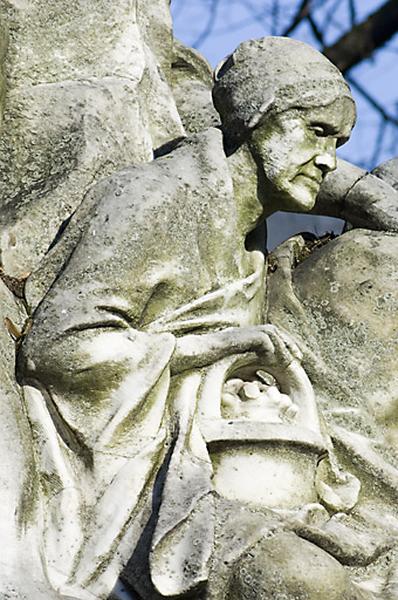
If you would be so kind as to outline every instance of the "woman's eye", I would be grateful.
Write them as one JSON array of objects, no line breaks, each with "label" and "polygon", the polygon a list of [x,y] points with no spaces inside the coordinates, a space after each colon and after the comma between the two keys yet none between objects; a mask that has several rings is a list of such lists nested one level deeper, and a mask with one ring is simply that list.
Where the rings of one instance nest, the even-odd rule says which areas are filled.
[{"label": "woman's eye", "polygon": [[323,137],[327,135],[327,132],[324,126],[320,125],[314,125],[311,125],[311,130],[318,136]]}]

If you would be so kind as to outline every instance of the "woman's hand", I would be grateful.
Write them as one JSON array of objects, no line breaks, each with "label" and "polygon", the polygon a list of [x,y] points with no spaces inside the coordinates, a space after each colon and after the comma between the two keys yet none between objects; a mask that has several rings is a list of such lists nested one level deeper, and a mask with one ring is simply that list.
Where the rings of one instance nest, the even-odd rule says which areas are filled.
[{"label": "woman's hand", "polygon": [[187,335],[177,339],[176,348],[172,360],[172,372],[177,373],[192,368],[210,365],[216,361],[231,355],[237,354],[254,353],[260,365],[272,372],[277,374],[284,370],[295,360],[300,362],[302,357],[300,350],[290,336],[273,325],[259,325],[259,326],[235,327],[216,332],[199,335]]}]

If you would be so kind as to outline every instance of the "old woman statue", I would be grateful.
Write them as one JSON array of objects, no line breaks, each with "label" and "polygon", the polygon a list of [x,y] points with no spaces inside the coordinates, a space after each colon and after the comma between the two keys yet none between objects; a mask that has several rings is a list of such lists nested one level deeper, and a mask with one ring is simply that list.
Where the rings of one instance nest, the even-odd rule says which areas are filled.
[{"label": "old woman statue", "polygon": [[[25,388],[27,408],[34,435],[40,484],[32,526],[40,529],[42,573],[57,598],[106,599],[121,571],[134,593],[144,600],[172,597],[251,599],[275,598],[357,600],[373,597],[351,580],[343,565],[345,548],[334,532],[319,525],[354,507],[361,483],[336,463],[330,439],[321,422],[310,381],[300,363],[301,352],[287,334],[266,321],[266,267],[260,223],[275,210],[310,211],[342,215],[381,227],[365,200],[362,208],[349,199],[365,173],[343,162],[333,178],[323,184],[325,176],[336,169],[336,147],[348,140],[355,120],[354,101],[340,73],[327,59],[306,44],[289,39],[270,37],[242,44],[217,70],[213,99],[223,125],[185,139],[150,163],[127,168],[95,184],[65,230],[76,241],[32,317],[32,325],[19,350],[16,375]],[[318,524],[318,536],[302,533],[305,524]],[[352,534],[355,552],[361,553],[361,542]]]}]

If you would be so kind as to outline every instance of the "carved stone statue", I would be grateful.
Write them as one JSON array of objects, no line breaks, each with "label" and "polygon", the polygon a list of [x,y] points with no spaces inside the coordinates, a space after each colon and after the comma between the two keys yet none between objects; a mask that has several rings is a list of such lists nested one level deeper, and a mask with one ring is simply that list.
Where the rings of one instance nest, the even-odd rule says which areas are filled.
[{"label": "carved stone statue", "polygon": [[[340,72],[325,58],[306,44],[285,38],[266,38],[243,43],[216,71],[213,96],[222,124],[158,148],[154,161],[118,168],[90,188],[26,285],[25,299],[33,312],[17,345],[17,380],[23,388],[29,443],[33,449],[30,496],[20,503],[19,539],[31,541],[33,598],[107,599],[119,575],[135,598],[154,600],[168,597],[241,600],[275,598],[357,600],[396,597],[394,568],[379,567],[378,559],[393,563],[398,528],[396,510],[391,498],[396,472],[387,450],[365,450],[364,438],[353,444],[343,428],[336,430],[328,413],[355,415],[341,389],[335,401],[322,390],[333,367],[316,359],[319,343],[312,345],[316,331],[299,302],[320,289],[345,286],[327,275],[328,258],[317,260],[315,253],[295,269],[297,254],[306,252],[301,239],[293,240],[276,252],[276,264],[268,286],[262,222],[277,209],[338,215],[370,229],[398,231],[397,193],[392,185],[347,163],[336,163],[336,147],[348,139],[355,120],[355,105]],[[396,240],[392,233],[360,233],[382,245],[383,236]],[[394,408],[378,408],[383,400],[375,396],[374,403],[382,421]],[[322,307],[332,304],[326,291],[316,300]],[[12,594],[10,568],[5,566],[7,593]],[[355,245],[356,230],[342,237]],[[351,342],[361,360],[360,340]],[[373,485],[381,492],[375,504]],[[374,572],[380,576],[377,585],[371,581]],[[392,432],[385,441],[397,443]]]}]

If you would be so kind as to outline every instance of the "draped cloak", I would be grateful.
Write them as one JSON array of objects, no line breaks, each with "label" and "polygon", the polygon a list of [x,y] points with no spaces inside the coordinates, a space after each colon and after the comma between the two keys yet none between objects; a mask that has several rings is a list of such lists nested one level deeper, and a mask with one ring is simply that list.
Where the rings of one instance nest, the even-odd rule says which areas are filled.
[{"label": "draped cloak", "polygon": [[[87,600],[107,597],[122,569],[131,566],[132,581],[144,600],[193,593],[208,579],[217,518],[211,479],[212,467],[202,429],[203,417],[219,418],[222,383],[246,356],[232,356],[203,367],[171,375],[170,366],[177,338],[189,334],[203,334],[228,328],[265,323],[265,261],[262,253],[245,249],[247,213],[235,194],[219,131],[211,129],[189,139],[171,153],[148,164],[125,169],[95,186],[68,227],[76,241],[60,272],[33,315],[33,325],[20,350],[18,371],[25,386],[26,403],[36,448],[36,461],[41,483],[42,544],[39,549],[46,578],[62,598]],[[261,521],[254,517],[253,540],[262,536]],[[368,555],[378,554],[377,543]],[[390,546],[382,541],[381,550]],[[358,553],[355,543],[351,552]]]},{"label": "draped cloak", "polygon": [[221,385],[237,356],[209,366],[170,376],[170,363],[178,336],[264,323],[265,295],[264,255],[245,250],[244,211],[234,196],[232,181],[219,130],[211,129],[187,140],[170,154],[145,165],[125,169],[96,185],[85,200],[87,217],[84,227],[71,221],[68,228],[79,227],[79,240],[33,316],[33,327],[22,345],[18,367],[26,388],[26,401],[36,440],[38,468],[42,483],[43,544],[41,552],[45,572],[53,587],[63,596],[82,599],[106,597],[134,550],[141,546],[150,520],[154,518],[148,551],[152,582],[159,593],[166,596],[189,592],[206,580],[213,539],[211,463],[197,420],[198,411],[220,412]]}]

